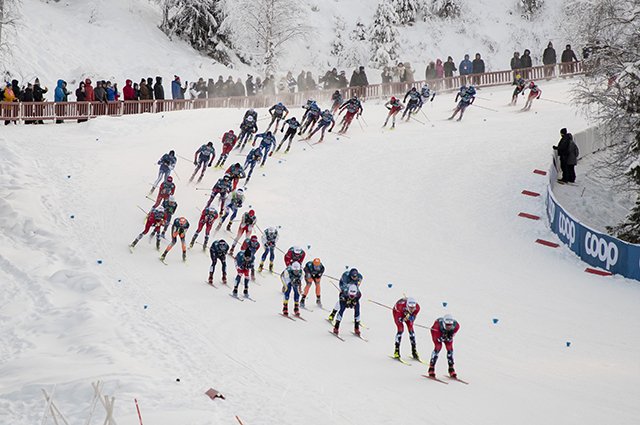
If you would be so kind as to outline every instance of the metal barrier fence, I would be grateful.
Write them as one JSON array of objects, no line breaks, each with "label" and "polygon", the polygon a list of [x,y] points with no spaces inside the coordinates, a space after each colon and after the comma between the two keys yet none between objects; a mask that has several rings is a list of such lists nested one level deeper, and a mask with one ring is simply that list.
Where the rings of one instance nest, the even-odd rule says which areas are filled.
[{"label": "metal barrier fence", "polygon": [[[104,103],[96,102],[0,102],[0,120],[28,122],[50,120],[85,120],[102,116],[117,116],[148,113],[153,113],[210,108],[267,108],[278,102],[282,102],[288,105],[303,105],[307,99],[312,98],[320,102],[328,102],[335,89],[289,93],[285,92],[274,95],[221,97],[187,100],[154,100],[124,101]],[[512,84],[517,73],[527,80],[537,80],[571,76],[584,73],[582,61],[555,65],[533,67],[514,71],[510,70],[418,81],[409,83],[394,83],[370,85],[361,87],[349,87],[340,90],[345,98],[357,95],[364,100],[385,98],[392,95],[401,96],[413,87],[419,88],[426,83],[436,91],[452,90],[464,85],[472,84],[481,87]]]}]

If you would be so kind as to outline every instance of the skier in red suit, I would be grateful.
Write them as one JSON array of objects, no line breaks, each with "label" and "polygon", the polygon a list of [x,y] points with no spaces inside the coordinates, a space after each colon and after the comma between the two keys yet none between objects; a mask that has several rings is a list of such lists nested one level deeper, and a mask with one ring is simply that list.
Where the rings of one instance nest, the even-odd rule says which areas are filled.
[{"label": "skier in red suit", "polygon": [[400,346],[402,335],[404,332],[404,324],[406,322],[412,347],[412,354],[413,358],[419,361],[420,359],[416,347],[414,327],[414,322],[420,310],[420,306],[415,299],[406,297],[397,301],[392,310],[394,321],[397,327],[397,332],[395,338],[395,347],[394,358],[400,358]]},{"label": "skier in red suit", "polygon": [[284,260],[286,266],[288,267],[295,262],[303,264],[304,259],[306,254],[304,250],[298,247],[291,247],[285,255]]},{"label": "skier in red suit", "polygon": [[435,365],[437,361],[443,342],[447,351],[448,369],[449,375],[453,378],[457,377],[454,367],[453,348],[453,338],[460,328],[460,325],[449,313],[443,317],[437,319],[432,325],[431,330],[432,339],[434,343],[434,349],[432,353],[428,373],[430,377],[435,377]]},{"label": "skier in red suit", "polygon": [[161,202],[169,198],[169,196],[174,195],[175,189],[175,185],[171,176],[168,176],[164,182],[160,186],[156,201],[152,207],[155,208],[161,204]]}]

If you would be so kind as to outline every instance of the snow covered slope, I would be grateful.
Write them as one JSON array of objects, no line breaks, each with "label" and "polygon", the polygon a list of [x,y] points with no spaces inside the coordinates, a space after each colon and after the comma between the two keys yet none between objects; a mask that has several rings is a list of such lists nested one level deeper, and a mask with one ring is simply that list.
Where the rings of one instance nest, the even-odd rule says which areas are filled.
[{"label": "snow covered slope", "polygon": [[[352,310],[343,322],[344,344],[327,333],[326,311],[303,312],[308,322],[283,320],[278,279],[263,275],[250,290],[257,303],[234,301],[226,289],[206,286],[209,257],[198,249],[189,250],[189,263],[183,264],[176,249],[169,253],[167,267],[158,261],[158,252],[143,239],[133,255],[126,247],[139,232],[151,202],[144,196],[156,174],[156,159],[172,147],[186,159],[206,140],[214,140],[231,127],[237,127],[241,110],[206,110],[95,120],[80,125],[10,126],[0,133],[0,246],[0,377],[0,424],[39,424],[44,405],[39,388],[53,388],[61,410],[75,423],[84,423],[88,415],[91,380],[105,380],[105,393],[116,396],[115,415],[119,424],[138,423],[132,398],[138,398],[145,423],[153,424],[233,424],[237,414],[245,424],[380,424],[412,422],[450,424],[636,424],[640,381],[639,284],[616,277],[605,279],[583,273],[584,265],[566,249],[551,250],[532,243],[538,237],[553,238],[544,224],[516,217],[522,211],[544,216],[542,200],[521,196],[521,189],[543,191],[545,179],[530,172],[549,163],[549,146],[557,141],[561,126],[577,132],[588,124],[565,105],[539,100],[528,114],[508,106],[510,87],[481,90],[477,104],[499,112],[471,107],[461,123],[447,121],[454,97],[442,94],[425,108],[429,123],[400,123],[395,131],[380,130],[385,108],[365,103],[366,127],[353,126],[346,138],[332,134],[314,148],[297,141],[289,154],[273,156],[248,185],[247,204],[256,210],[260,226],[281,225],[281,249],[296,244],[308,248],[308,257],[321,256],[330,276],[339,276],[347,266],[356,267],[364,274],[362,315],[368,344],[349,335]],[[426,327],[446,311],[455,315],[463,326],[456,340],[457,371],[472,384],[441,384],[421,378],[427,367],[416,363],[409,368],[391,360],[395,330],[389,311],[365,300],[369,299],[390,305],[404,294],[415,296],[423,307],[417,321]],[[193,165],[180,157],[176,169],[178,212],[195,224],[208,195],[185,184]],[[543,84],[546,99],[565,100],[570,87],[567,82]],[[428,358],[432,345],[425,329],[417,330],[417,342],[422,356]],[[323,298],[329,308],[338,294],[328,279],[323,280]],[[225,393],[227,400],[211,401],[202,393],[211,386]],[[210,168],[200,187],[209,188],[222,173]],[[441,357],[437,372],[443,374],[447,363]],[[410,354],[406,334],[402,354]]]},{"label": "snow covered slope", "polygon": [[[161,75],[167,82],[176,74],[189,81],[221,75],[245,78],[249,68],[237,63],[233,69],[228,69],[201,55],[181,40],[169,40],[158,28],[161,18],[160,7],[148,0],[65,0],[58,3],[39,0],[22,0],[20,23],[16,31],[4,29],[12,53],[2,61],[2,69],[21,81],[32,81],[36,76],[51,88],[60,77],[72,84],[87,76],[118,81],[122,87],[125,79]],[[444,61],[450,54],[458,64],[465,54],[481,53],[489,70],[507,69],[513,52],[530,48],[534,64],[541,64],[540,57],[549,40],[554,41],[559,56],[564,44],[574,41],[565,39],[561,31],[568,19],[561,12],[564,1],[547,2],[542,15],[534,22],[523,21],[515,9],[516,0],[478,0],[464,2],[462,18],[437,23],[417,21],[414,26],[399,27],[401,48],[399,60],[412,62],[418,80],[424,77],[424,66],[439,57]],[[346,68],[349,78],[352,64],[339,63],[330,53],[335,35],[335,18],[340,17],[345,23],[343,39],[350,49],[349,35],[358,20],[368,26],[372,20],[377,2],[373,0],[337,0],[329,2],[302,0],[299,5],[308,12],[308,23],[313,29],[307,37],[292,44],[280,64],[282,71],[292,70],[296,76],[302,69],[311,70],[316,78],[329,67]],[[370,82],[380,82],[380,72],[372,70],[368,72]]]}]

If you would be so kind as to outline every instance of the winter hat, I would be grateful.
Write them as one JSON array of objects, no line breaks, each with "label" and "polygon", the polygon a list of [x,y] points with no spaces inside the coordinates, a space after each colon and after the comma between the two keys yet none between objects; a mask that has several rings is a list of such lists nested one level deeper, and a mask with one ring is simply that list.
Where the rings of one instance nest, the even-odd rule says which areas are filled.
[{"label": "winter hat", "polygon": [[39,78],[37,76],[35,79],[35,84],[40,84]]},{"label": "winter hat", "polygon": [[560,131],[561,136],[562,135],[566,135],[567,134],[567,130],[566,128],[562,128]]}]

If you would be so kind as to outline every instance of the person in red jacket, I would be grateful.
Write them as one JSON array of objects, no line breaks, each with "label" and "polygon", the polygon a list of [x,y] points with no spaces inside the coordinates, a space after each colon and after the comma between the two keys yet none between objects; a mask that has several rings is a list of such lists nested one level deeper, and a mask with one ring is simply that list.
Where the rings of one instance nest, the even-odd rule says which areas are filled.
[{"label": "person in red jacket", "polygon": [[123,92],[124,100],[127,101],[131,101],[135,100],[135,91],[132,84],[133,84],[132,80],[128,79],[127,78],[126,83],[126,84],[122,91]]},{"label": "person in red jacket", "polygon": [[175,191],[175,185],[171,176],[168,176],[164,182],[160,186],[156,201],[152,208],[154,208],[161,204],[162,201],[169,198],[169,196],[173,195]]},{"label": "person in red jacket", "polygon": [[449,375],[453,378],[457,377],[454,367],[453,348],[453,338],[460,328],[459,323],[449,314],[448,314],[440,318],[436,319],[431,328],[431,332],[434,348],[431,357],[428,373],[430,377],[435,377],[435,367],[443,342],[447,351],[448,369]]},{"label": "person in red jacket", "polygon": [[293,246],[289,248],[285,255],[284,260],[286,266],[288,267],[295,262],[301,263],[302,265],[306,254],[302,248]]},{"label": "person in red jacket", "polygon": [[251,210],[243,214],[238,230],[236,237],[231,245],[230,254],[233,255],[235,248],[237,244],[241,239],[244,234],[246,237],[250,237],[252,235],[254,226],[257,222],[257,217],[255,216],[255,212],[252,208]]},{"label": "person in red jacket", "polygon": [[206,250],[209,238],[209,235],[213,224],[219,215],[215,208],[211,207],[205,207],[201,214],[198,225],[197,229],[191,240],[189,248],[193,247],[197,239],[199,234],[206,225],[204,244],[203,245],[203,250]]},{"label": "person in red jacket", "polygon": [[414,359],[420,361],[416,346],[414,327],[414,322],[420,310],[420,306],[414,298],[408,297],[410,298],[405,297],[397,301],[392,310],[394,321],[397,327],[397,332],[395,338],[395,345],[394,358],[400,358],[400,349],[401,339],[404,332],[404,323],[407,324],[412,350],[412,355]]},{"label": "person in red jacket", "polygon": [[144,229],[134,240],[129,246],[132,253],[133,253],[133,249],[142,238],[143,236],[147,234],[152,226],[154,230],[151,236],[156,235],[156,249],[160,250],[160,238],[161,230],[165,222],[165,212],[163,206],[159,206],[153,209],[148,213]]},{"label": "person in red jacket", "polygon": [[223,134],[222,141],[223,149],[218,161],[214,167],[222,167],[224,164],[230,152],[235,145],[238,139],[233,130],[229,130],[229,131]]},{"label": "person in red jacket", "polygon": [[95,98],[94,89],[91,84],[92,83],[90,79],[86,77],[85,82],[85,94],[86,96],[85,100],[90,102],[94,102]]}]

